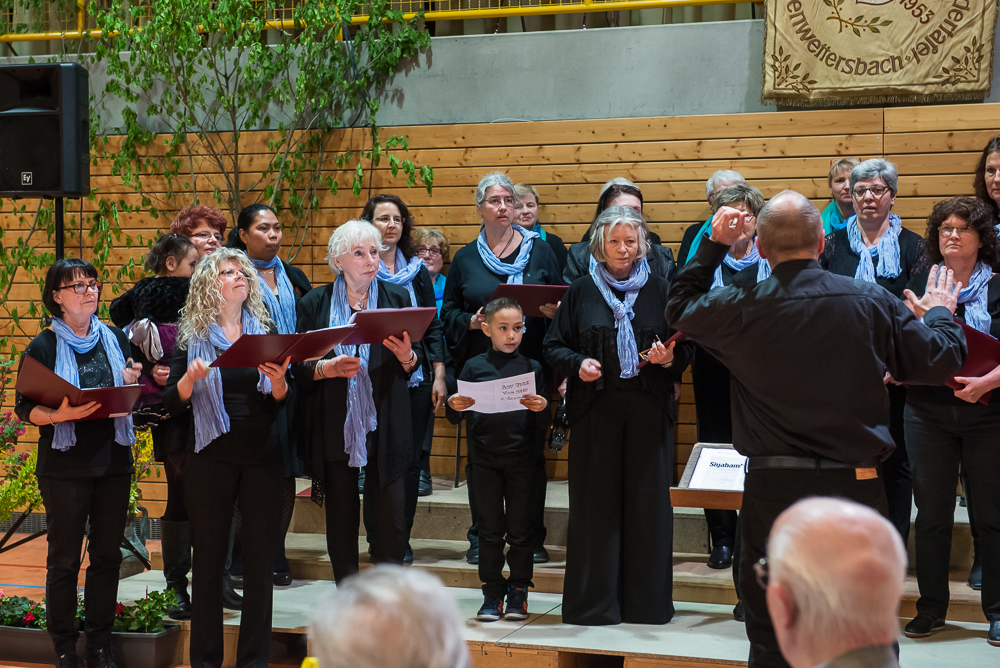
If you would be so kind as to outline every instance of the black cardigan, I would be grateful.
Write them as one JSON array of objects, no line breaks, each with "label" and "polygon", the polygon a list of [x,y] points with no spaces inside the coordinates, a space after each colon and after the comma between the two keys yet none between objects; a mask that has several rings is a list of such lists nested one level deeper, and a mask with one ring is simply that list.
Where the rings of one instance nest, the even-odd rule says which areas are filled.
[{"label": "black cardigan", "polygon": [[[591,256],[589,242],[581,242],[570,246],[568,260],[562,275],[565,282],[569,285],[579,277],[589,275],[589,265]],[[671,248],[651,243],[647,258],[651,274],[661,277],[671,281],[677,271],[677,266],[674,260]]]},{"label": "black cardigan", "polygon": [[[931,264],[926,252],[925,240],[919,235],[904,228],[899,233],[900,259],[900,273],[895,279],[876,276],[876,283],[886,289],[897,297],[902,297],[903,291],[913,277],[922,274],[926,277]],[[819,259],[820,265],[833,273],[853,278],[860,262],[860,256],[851,249],[847,227],[833,232],[826,237],[824,250]],[[879,259],[877,255],[871,258],[877,271]]]}]

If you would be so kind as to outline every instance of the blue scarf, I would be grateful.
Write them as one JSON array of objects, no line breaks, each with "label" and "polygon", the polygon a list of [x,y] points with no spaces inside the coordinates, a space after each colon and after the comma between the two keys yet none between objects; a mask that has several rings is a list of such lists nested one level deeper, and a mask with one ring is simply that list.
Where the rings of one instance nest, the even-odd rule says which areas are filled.
[{"label": "blue scarf", "polygon": [[[277,328],[279,334],[294,334],[296,330],[296,307],[294,293],[283,264],[276,255],[271,261],[264,261],[251,258],[251,261],[258,270],[258,283],[263,293],[265,303]],[[275,269],[274,275],[278,290],[277,297],[273,292],[260,273],[260,270]]]},{"label": "blue scarf", "polygon": [[711,230],[711,222],[714,215],[712,215],[700,227],[688,251],[688,255],[685,259],[685,264],[689,262],[695,255],[705,234],[710,234]]},{"label": "blue scarf", "polygon": [[[194,383],[191,400],[195,424],[195,453],[199,452],[218,437],[230,431],[230,419],[224,407],[221,370],[217,368],[209,368],[207,377]],[[188,344],[188,365],[200,358],[207,366],[216,360],[216,349],[227,350],[232,344],[227,340],[224,330],[217,324],[211,324],[208,338],[192,337]],[[242,315],[241,333],[254,335],[267,333],[258,319],[250,311],[243,309]],[[270,394],[272,390],[271,380],[261,372],[257,388],[262,394]]]},{"label": "blue scarf", "polygon": [[[395,264],[396,274],[390,273],[384,262],[380,260],[377,278],[393,284],[405,287],[410,296],[411,306],[418,307],[417,300],[413,286],[413,281],[424,266],[423,262],[418,256],[413,256],[407,264],[400,249],[397,246]],[[408,378],[407,386],[412,388],[417,386],[424,378],[421,365]]]},{"label": "blue scarf", "polygon": [[[56,349],[55,374],[77,387],[80,387],[79,370],[74,352],[82,354],[89,352],[100,343],[104,348],[107,360],[111,368],[115,387],[124,385],[122,373],[126,365],[126,361],[115,336],[111,329],[99,321],[96,315],[91,315],[89,335],[82,337],[77,336],[69,326],[60,318],[52,317],[52,329],[57,339]],[[61,422],[54,425],[54,435],[52,447],[61,451],[67,451],[77,443],[75,422]],[[115,432],[115,441],[122,445],[130,446],[134,441],[133,423],[131,415],[114,418]]]},{"label": "blue scarf", "polygon": [[[357,345],[357,356],[360,360],[360,371],[348,381],[347,413],[344,428],[345,452],[349,457],[349,467],[364,467],[367,463],[367,434],[376,430],[378,425],[371,381],[368,369],[370,353],[370,344]],[[351,308],[347,294],[345,281],[342,275],[335,280],[332,291],[329,326],[333,327],[347,325],[351,318]],[[366,310],[377,310],[378,292],[378,281],[376,277],[370,284]],[[337,345],[335,349],[336,354],[354,356],[353,346]]]},{"label": "blue scarf", "polygon": [[485,235],[485,230],[481,231],[477,239],[477,248],[482,259],[487,268],[494,274],[507,275],[507,284],[523,284],[523,273],[528,264],[534,239],[541,237],[538,233],[527,230],[520,226],[514,224],[512,228],[521,234],[523,238],[519,252],[513,264],[507,264],[503,262],[492,252],[487,243]]},{"label": "blue scarf", "polygon": [[[965,305],[964,319],[967,325],[981,332],[989,334],[992,321],[987,309],[988,285],[993,273],[991,267],[978,261],[970,277],[969,285],[960,291],[957,302]],[[939,266],[940,271],[948,270],[943,262]]]},{"label": "blue scarf", "polygon": [[[608,306],[610,307],[614,315],[617,332],[617,344],[622,378],[631,378],[637,376],[639,359],[638,350],[633,329],[630,322],[634,317],[633,307],[640,289],[645,285],[649,276],[648,260],[644,257],[638,262],[634,262],[629,278],[623,281],[616,280],[607,270],[603,263],[593,263],[590,274]],[[624,301],[617,298],[611,290],[613,288],[626,293]]]},{"label": "blue scarf", "polygon": [[[853,214],[845,223],[848,233],[851,249],[860,256],[859,266],[853,278],[871,283],[876,283],[876,276],[887,278],[896,278],[900,273],[900,250],[898,238],[902,227],[900,216],[894,214],[889,214],[889,229],[882,236],[876,245],[870,248],[865,245],[860,227],[857,222],[857,215]],[[872,259],[877,254],[879,258],[877,270],[874,266]]]},{"label": "blue scarf", "polygon": [[[756,243],[752,242],[751,251],[742,259],[737,259],[727,252],[723,259],[723,263],[738,272],[747,267],[757,264],[757,282],[767,279],[771,274],[771,268],[769,262],[765,260],[761,260]],[[721,264],[715,271],[713,283],[710,289],[724,287]]]}]

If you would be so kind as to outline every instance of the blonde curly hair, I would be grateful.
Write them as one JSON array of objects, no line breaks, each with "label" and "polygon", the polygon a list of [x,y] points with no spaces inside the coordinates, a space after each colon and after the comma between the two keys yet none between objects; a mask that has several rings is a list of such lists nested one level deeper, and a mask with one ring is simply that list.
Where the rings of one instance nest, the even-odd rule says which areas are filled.
[{"label": "blonde curly hair", "polygon": [[185,349],[190,338],[208,338],[210,326],[216,323],[224,305],[224,299],[221,293],[220,271],[226,262],[235,262],[248,278],[248,295],[242,307],[255,315],[265,329],[270,328],[272,321],[262,295],[257,276],[257,270],[243,251],[229,248],[222,248],[200,259],[190,280],[189,292],[184,306],[181,310],[178,332],[178,345]]}]

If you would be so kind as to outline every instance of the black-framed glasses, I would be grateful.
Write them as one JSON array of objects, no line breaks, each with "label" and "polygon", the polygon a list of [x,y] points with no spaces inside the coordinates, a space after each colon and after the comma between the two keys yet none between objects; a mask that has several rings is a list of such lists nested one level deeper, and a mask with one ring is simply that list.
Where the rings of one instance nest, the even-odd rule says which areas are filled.
[{"label": "black-framed glasses", "polygon": [[874,185],[869,187],[856,187],[851,191],[854,198],[859,200],[863,199],[869,191],[875,199],[879,198],[885,194],[889,189],[886,186]]},{"label": "black-framed glasses", "polygon": [[434,247],[430,247],[420,246],[415,249],[416,256],[422,257],[426,255],[432,257],[438,257],[442,255],[440,248]]},{"label": "black-framed glasses", "polygon": [[766,589],[768,587],[769,579],[769,569],[766,557],[760,559],[752,566],[755,574],[757,583],[762,589]]},{"label": "black-framed glasses", "polygon": [[87,282],[79,282],[53,289],[56,291],[67,289],[72,289],[75,294],[82,295],[91,290],[99,294],[102,291],[103,283],[99,281],[94,280]]}]

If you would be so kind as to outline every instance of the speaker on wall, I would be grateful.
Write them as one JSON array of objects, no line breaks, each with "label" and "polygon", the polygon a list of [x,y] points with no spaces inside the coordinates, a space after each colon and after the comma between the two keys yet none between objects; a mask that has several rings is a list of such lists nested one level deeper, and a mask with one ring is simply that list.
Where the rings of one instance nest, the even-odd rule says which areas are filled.
[{"label": "speaker on wall", "polygon": [[51,198],[79,198],[89,194],[89,76],[86,69],[75,63],[0,66],[0,197]]}]

